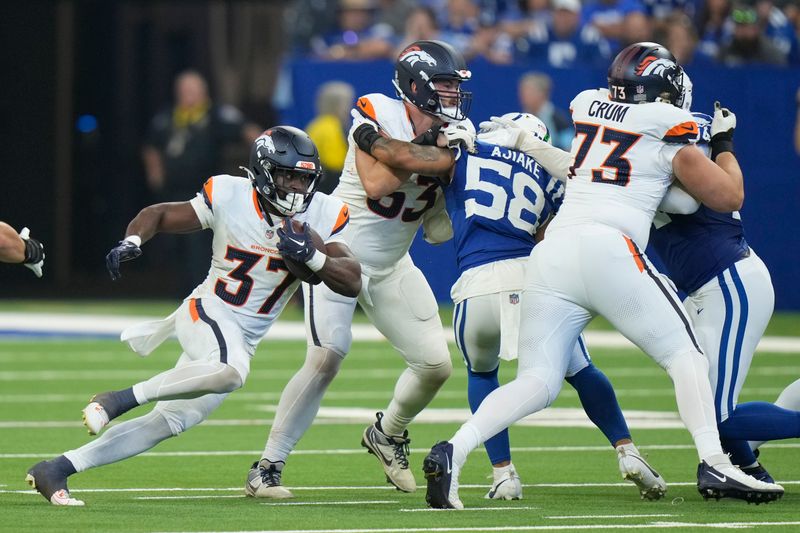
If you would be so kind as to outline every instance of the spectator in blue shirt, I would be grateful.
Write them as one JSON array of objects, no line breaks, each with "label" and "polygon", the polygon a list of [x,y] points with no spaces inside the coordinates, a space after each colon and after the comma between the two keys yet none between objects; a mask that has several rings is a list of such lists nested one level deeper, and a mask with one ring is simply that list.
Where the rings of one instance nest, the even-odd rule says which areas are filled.
[{"label": "spectator in blue shirt", "polygon": [[766,37],[770,39],[775,46],[785,55],[789,63],[795,65],[800,64],[800,50],[798,44],[798,36],[794,28],[789,19],[783,11],[774,5],[773,0],[758,0],[756,7],[760,22],[764,30]]},{"label": "spectator in blue shirt", "polygon": [[317,56],[327,59],[339,60],[344,59],[369,59],[381,57],[391,57],[393,50],[392,40],[393,36],[393,31],[390,25],[384,23],[380,24],[373,23],[376,5],[374,0],[339,0],[338,11],[338,28],[323,35],[312,39],[312,50]]},{"label": "spectator in blue shirt", "polygon": [[551,23],[537,25],[529,34],[526,42],[528,59],[545,60],[552,66],[558,68],[572,68],[578,66],[590,66],[601,67],[606,65],[610,56],[610,50],[608,42],[602,38],[598,31],[592,26],[581,27],[580,17],[581,5],[579,0],[552,0],[551,5],[553,10]]},{"label": "spectator in blue shirt", "polygon": [[521,77],[518,86],[518,95],[522,111],[533,114],[545,124],[550,135],[552,144],[569,152],[574,134],[571,117],[564,111],[555,107],[550,100],[552,89],[552,79],[546,74],[539,72],[528,72]]},{"label": "spectator in blue shirt", "polygon": [[645,7],[637,0],[599,0],[592,3],[588,3],[583,10],[581,22],[585,25],[590,25],[597,29],[600,33],[609,43],[614,50],[619,49],[621,39],[623,35],[623,22],[626,16],[633,12],[645,13]]}]

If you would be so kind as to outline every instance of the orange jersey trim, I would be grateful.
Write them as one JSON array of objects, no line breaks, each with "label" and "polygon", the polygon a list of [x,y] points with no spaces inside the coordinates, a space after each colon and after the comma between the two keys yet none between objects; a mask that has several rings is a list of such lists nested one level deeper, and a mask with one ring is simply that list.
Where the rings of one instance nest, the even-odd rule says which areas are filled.
[{"label": "orange jersey trim", "polygon": [[360,97],[357,102],[357,109],[366,117],[371,119],[377,123],[377,115],[373,105],[366,97]]},{"label": "orange jersey trim", "polygon": [[190,300],[189,309],[190,315],[193,322],[197,322],[199,319],[199,314],[197,308],[197,301],[196,299],[192,299]]},{"label": "orange jersey trim", "polygon": [[213,198],[213,176],[207,180],[203,186],[203,193],[205,201],[209,208],[212,208]]},{"label": "orange jersey trim", "polygon": [[670,142],[687,142],[693,139],[696,139],[699,134],[699,128],[696,122],[692,121],[688,121],[676,125],[669,129],[664,135],[663,140]]},{"label": "orange jersey trim", "polygon": [[640,252],[639,254],[635,245],[631,239],[626,236],[624,238],[640,272],[644,272],[645,266],[642,258]]},{"label": "orange jersey trim", "polygon": [[346,226],[349,221],[349,209],[347,205],[344,205],[340,211],[331,233],[331,236],[339,232]]}]

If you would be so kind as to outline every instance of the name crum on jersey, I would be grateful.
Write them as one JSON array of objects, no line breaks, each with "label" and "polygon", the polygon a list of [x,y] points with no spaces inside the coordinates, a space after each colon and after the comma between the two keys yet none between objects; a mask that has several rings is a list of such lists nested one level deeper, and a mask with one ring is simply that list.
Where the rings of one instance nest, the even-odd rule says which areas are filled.
[{"label": "name crum on jersey", "polygon": [[608,102],[603,102],[595,100],[590,104],[588,113],[590,116],[597,117],[612,121],[621,122],[624,120],[625,116],[630,108],[630,106],[626,105]]},{"label": "name crum on jersey", "polygon": [[527,155],[507,148],[502,148],[498,146],[495,146],[492,151],[491,157],[497,157],[515,162],[521,165],[534,177],[539,178],[539,164],[534,159]]}]

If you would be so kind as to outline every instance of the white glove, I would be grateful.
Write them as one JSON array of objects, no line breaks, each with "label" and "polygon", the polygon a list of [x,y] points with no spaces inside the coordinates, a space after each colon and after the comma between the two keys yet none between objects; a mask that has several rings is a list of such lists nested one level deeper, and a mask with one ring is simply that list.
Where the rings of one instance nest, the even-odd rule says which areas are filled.
[{"label": "white glove", "polygon": [[730,132],[731,136],[736,127],[736,115],[728,109],[721,107],[720,102],[716,101],[714,105],[715,107],[714,115],[711,124],[711,132],[712,140],[715,135],[721,133]]},{"label": "white glove", "polygon": [[[31,269],[38,278],[41,278],[43,274],[43,265],[45,257],[43,252],[41,260],[35,263],[23,263],[25,267]],[[26,241],[26,247],[27,245],[27,241],[31,240],[30,236],[30,232],[29,228],[25,227],[19,233],[20,238],[24,241]],[[43,249],[43,245],[38,241],[34,240],[35,243]]]},{"label": "white glove", "polygon": [[432,245],[440,244],[449,240],[453,237],[453,229],[451,220],[446,210],[446,206],[443,191],[436,191],[437,198],[433,208],[424,213],[422,223],[424,240]]},{"label": "white glove", "polygon": [[667,213],[676,214],[690,214],[696,212],[700,206],[700,202],[692,196],[676,181],[669,187],[657,210]]},{"label": "white glove", "polygon": [[444,136],[447,147],[452,149],[459,148],[462,144],[467,151],[471,153],[476,153],[475,141],[476,139],[476,133],[470,123],[469,127],[462,122],[448,124],[440,133]]},{"label": "white glove", "polygon": [[567,179],[573,160],[572,154],[553,146],[520,126],[520,124],[512,120],[499,117],[491,117],[490,121],[480,122],[481,133],[477,134],[480,141],[505,147],[523,152],[530,156],[537,162],[553,177],[563,182]]}]

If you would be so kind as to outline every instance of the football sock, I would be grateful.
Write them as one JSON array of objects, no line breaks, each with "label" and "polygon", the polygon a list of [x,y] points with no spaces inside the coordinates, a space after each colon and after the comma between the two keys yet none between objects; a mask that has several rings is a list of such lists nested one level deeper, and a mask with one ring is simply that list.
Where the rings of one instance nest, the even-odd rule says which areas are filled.
[{"label": "football sock", "polygon": [[228,393],[241,387],[243,381],[237,370],[230,366],[219,361],[209,360],[200,360],[182,363],[174,368],[161,373],[145,381],[138,383],[131,388],[139,405],[149,402],[159,400],[189,399],[212,393]]},{"label": "football sock", "polygon": [[91,468],[115,462],[140,454],[173,435],[167,420],[156,410],[152,410],[149,414],[111,426],[97,439],[79,448],[65,452],[63,456],[72,464],[77,472],[81,472]]},{"label": "football sock", "polygon": [[77,471],[73,464],[63,455],[61,455],[50,461],[54,468],[57,468],[60,472],[65,478],[77,472]]},{"label": "football sock", "polygon": [[747,402],[738,405],[725,421],[719,424],[719,431],[721,438],[730,439],[738,439],[766,441],[800,437],[800,412],[782,408],[768,402]]},{"label": "football sock", "polygon": [[464,424],[450,441],[454,447],[454,464],[463,464],[468,453],[483,442],[505,429],[515,422],[533,413],[544,409],[550,402],[547,384],[537,376],[522,374],[512,381],[498,388],[485,398],[478,409],[468,422]]},{"label": "football sock", "polygon": [[114,419],[139,405],[133,392],[133,388],[130,387],[126,389],[118,391],[113,391],[101,395],[97,399],[104,409],[110,420]]},{"label": "football sock", "polygon": [[395,436],[402,435],[409,424],[432,400],[444,382],[450,374],[451,365],[449,361],[436,366],[410,366],[402,373],[395,386],[393,398],[385,412],[381,423],[384,435]]},{"label": "football sock", "polygon": [[[779,396],[775,403],[776,406],[793,411],[800,411],[800,379],[798,379],[783,390]],[[758,449],[765,441],[760,439],[759,440],[749,442],[752,450]]]},{"label": "football sock", "polygon": [[716,419],[712,393],[708,377],[708,361],[699,351],[691,350],[672,357],[666,366],[666,370],[673,382],[678,409],[681,419],[694,440],[700,460],[705,460],[723,454],[716,425]]},{"label": "football sock", "polygon": [[[468,400],[472,414],[477,410],[484,398],[499,387],[498,372],[499,366],[492,371],[483,373],[473,371],[468,369]],[[508,430],[504,429],[484,443],[491,464],[496,464],[510,460],[511,456]]]},{"label": "football sock", "polygon": [[757,465],[757,460],[754,453],[746,440],[736,440],[721,438],[723,449],[730,457],[732,463],[740,467],[748,467],[756,463]]},{"label": "football sock", "polygon": [[274,420],[262,457],[268,457],[271,462],[285,461],[297,443],[311,425],[318,411],[324,395],[329,385],[338,372],[343,358],[334,351],[319,346],[309,346],[304,366],[289,381],[281,394]]},{"label": "football sock", "polygon": [[592,364],[591,364],[572,376],[565,379],[577,392],[583,407],[588,417],[603,433],[612,445],[621,440],[631,438],[630,432],[617,400],[615,393],[610,382],[605,374]]}]

